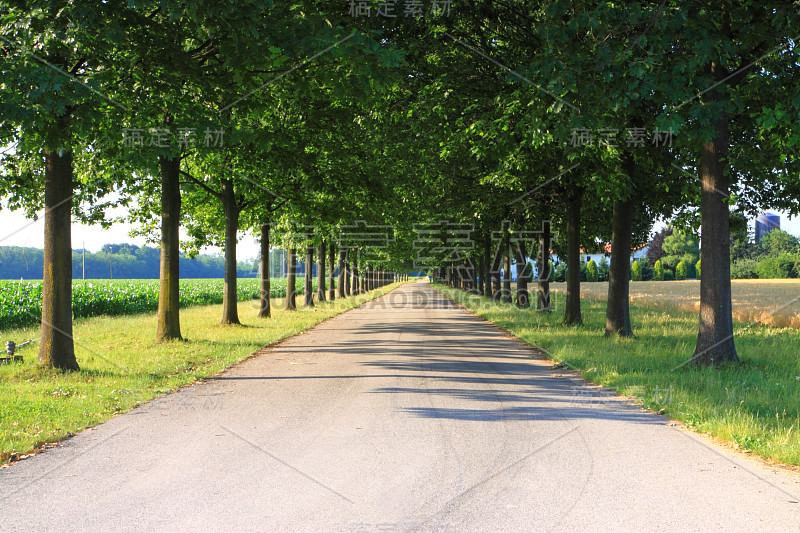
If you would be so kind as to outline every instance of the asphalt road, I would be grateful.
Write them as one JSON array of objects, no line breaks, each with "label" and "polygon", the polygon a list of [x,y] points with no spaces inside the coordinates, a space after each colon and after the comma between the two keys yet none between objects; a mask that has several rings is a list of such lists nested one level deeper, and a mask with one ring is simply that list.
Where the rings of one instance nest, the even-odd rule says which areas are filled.
[{"label": "asphalt road", "polygon": [[0,530],[5,531],[755,531],[800,531],[800,477],[743,458],[562,372],[525,346],[443,298],[425,284],[407,284],[387,296],[325,322],[212,379],[145,405],[0,472]]}]

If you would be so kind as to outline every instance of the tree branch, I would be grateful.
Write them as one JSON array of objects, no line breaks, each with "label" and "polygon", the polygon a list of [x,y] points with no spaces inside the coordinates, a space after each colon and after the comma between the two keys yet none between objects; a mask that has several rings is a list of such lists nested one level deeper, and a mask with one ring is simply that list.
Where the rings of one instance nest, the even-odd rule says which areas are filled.
[{"label": "tree branch", "polygon": [[201,187],[207,192],[217,198],[221,198],[221,193],[214,190],[205,184],[205,183],[184,171],[182,169],[179,174],[186,176],[185,177],[189,178],[190,182],[195,184]]}]

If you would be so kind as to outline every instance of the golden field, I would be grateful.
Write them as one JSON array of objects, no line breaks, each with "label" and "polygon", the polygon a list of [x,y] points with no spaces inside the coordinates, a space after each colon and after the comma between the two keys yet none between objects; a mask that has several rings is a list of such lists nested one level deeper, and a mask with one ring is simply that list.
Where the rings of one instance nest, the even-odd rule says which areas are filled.
[{"label": "golden field", "polygon": [[[743,322],[753,322],[780,327],[791,327],[800,330],[800,279],[764,280],[732,280],[732,298],[734,319]],[[666,307],[689,311],[699,311],[699,300],[700,282],[695,279],[685,281],[652,281],[630,282],[630,297],[633,304],[656,308]],[[608,282],[582,282],[581,287],[581,297],[602,300],[607,298]],[[566,289],[566,283],[554,283],[550,285],[555,293],[563,294]]]}]

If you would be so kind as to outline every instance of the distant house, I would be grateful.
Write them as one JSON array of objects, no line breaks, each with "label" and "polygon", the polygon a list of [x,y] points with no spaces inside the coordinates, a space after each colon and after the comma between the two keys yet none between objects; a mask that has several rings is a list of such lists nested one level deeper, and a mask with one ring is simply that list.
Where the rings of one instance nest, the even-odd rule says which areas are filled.
[{"label": "distant house", "polygon": [[[603,246],[603,253],[586,253],[586,251],[582,249],[580,250],[581,258],[581,262],[586,263],[590,260],[594,260],[598,264],[600,263],[603,257],[605,257],[609,263],[612,249],[611,243],[608,243]],[[636,260],[641,260],[646,254],[649,248],[647,244],[643,244],[631,250],[631,261]],[[562,261],[559,257],[554,255],[553,260],[554,263]]]},{"label": "distant house", "polygon": [[[598,265],[604,256],[610,264],[611,244],[609,243],[604,245],[604,253],[587,254],[582,248],[580,251],[582,263],[588,263],[589,260],[594,260]],[[640,260],[647,254],[648,247],[646,243],[635,248],[631,253],[631,262],[634,260]],[[539,275],[536,267],[536,260],[528,257],[527,262],[533,265],[534,279]],[[517,276],[516,261],[512,261],[511,275],[514,282]],[[551,252],[551,261],[555,264],[563,261],[561,258]]]}]

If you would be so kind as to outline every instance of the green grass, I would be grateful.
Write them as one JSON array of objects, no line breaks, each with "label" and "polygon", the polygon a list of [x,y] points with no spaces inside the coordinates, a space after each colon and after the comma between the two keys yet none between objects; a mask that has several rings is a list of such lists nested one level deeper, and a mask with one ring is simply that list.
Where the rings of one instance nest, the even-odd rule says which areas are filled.
[{"label": "green grass", "polygon": [[675,369],[692,356],[697,334],[697,314],[675,310],[651,309],[635,306],[631,308],[636,339],[604,338],[605,302],[582,299],[583,327],[561,327],[563,296],[557,296],[555,311],[551,314],[519,309],[509,304],[498,303],[440,285],[434,285],[438,290],[529,344],[544,349],[552,359],[579,371],[588,380],[639,399],[645,406],[685,423],[691,428],[726,441],[739,448],[772,460],[793,465],[800,465],[800,331],[735,323],[736,345],[742,364],[700,369],[688,365]]},{"label": "green grass", "polygon": [[[155,316],[151,313],[114,317],[106,316],[75,320],[74,331],[76,354],[81,370],[77,372],[62,373],[37,367],[35,345],[22,348],[19,353],[25,362],[0,366],[0,463],[12,460],[49,442],[56,441],[182,386],[217,373],[265,346],[298,333],[318,323],[393,289],[396,283],[363,295],[317,304],[311,309],[302,308],[302,299],[298,299],[298,312],[286,312],[280,299],[273,300],[272,318],[256,319],[259,303],[257,299],[239,303],[239,314],[244,326],[220,326],[221,307],[217,305],[194,306],[181,311],[181,325],[185,341],[155,344]],[[3,331],[6,340],[38,337],[37,328]]]}]

